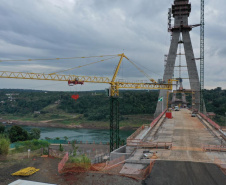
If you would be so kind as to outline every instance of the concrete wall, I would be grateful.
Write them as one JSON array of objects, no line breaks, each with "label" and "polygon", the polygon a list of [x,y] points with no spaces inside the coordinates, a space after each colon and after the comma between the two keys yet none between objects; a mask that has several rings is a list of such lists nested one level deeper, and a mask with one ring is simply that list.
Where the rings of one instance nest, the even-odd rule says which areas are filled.
[{"label": "concrete wall", "polygon": [[126,153],[126,145],[123,146],[115,150],[110,153],[110,161],[113,160],[115,160],[116,159],[124,156],[126,160],[127,159],[128,159],[131,154],[132,153]]}]

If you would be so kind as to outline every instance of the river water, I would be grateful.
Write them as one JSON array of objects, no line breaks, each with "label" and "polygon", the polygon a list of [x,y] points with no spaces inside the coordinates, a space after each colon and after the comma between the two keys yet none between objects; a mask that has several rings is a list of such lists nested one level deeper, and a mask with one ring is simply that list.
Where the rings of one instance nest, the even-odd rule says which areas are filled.
[{"label": "river water", "polygon": [[[99,142],[106,143],[110,141],[109,130],[97,129],[80,129],[76,128],[72,129],[62,128],[58,128],[40,127],[22,126],[22,127],[28,131],[29,131],[33,128],[39,128],[41,131],[41,135],[40,139],[44,139],[47,137],[53,139],[54,139],[57,137],[58,137],[63,140],[64,140],[64,136],[67,136],[69,141],[75,140],[84,142],[88,141],[89,143],[95,141],[95,143],[101,143]],[[121,139],[125,139],[129,136],[135,131],[133,130],[120,130],[120,137]]]}]

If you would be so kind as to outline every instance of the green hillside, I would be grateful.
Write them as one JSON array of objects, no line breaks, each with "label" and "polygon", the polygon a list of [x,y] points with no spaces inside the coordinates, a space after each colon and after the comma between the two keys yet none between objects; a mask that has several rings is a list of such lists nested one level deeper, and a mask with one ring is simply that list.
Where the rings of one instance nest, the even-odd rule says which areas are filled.
[{"label": "green hillside", "polygon": [[[72,124],[76,125],[89,124],[93,125],[98,124],[99,126],[104,125],[109,122],[109,98],[104,91],[93,91],[73,93],[71,92],[60,92],[42,91],[24,90],[2,89],[0,92],[0,117],[4,119],[27,121],[45,121],[51,123]],[[121,91],[119,99],[120,105],[120,118],[122,127],[130,125],[136,127],[144,123],[150,123],[155,110],[158,97],[158,91]],[[206,106],[208,112],[214,112],[218,115],[214,118],[219,124],[224,124],[224,115],[226,111],[226,91],[219,88],[210,90],[205,90],[204,94]],[[79,98],[75,100],[70,97],[74,94],[78,94]],[[188,100],[192,99],[188,95]]]}]

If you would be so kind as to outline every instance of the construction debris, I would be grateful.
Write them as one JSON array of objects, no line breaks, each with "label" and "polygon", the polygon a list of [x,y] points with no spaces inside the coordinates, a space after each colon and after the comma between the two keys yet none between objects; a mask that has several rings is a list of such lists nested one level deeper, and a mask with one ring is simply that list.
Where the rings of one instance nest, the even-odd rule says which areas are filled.
[{"label": "construction debris", "polygon": [[40,170],[33,167],[28,167],[23,169],[22,169],[10,175],[17,176],[29,176],[37,172],[38,171]]}]

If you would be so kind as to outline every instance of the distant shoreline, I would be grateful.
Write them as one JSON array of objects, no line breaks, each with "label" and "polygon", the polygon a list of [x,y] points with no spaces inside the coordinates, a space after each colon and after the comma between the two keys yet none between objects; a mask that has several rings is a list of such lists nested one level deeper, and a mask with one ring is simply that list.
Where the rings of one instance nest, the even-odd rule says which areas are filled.
[{"label": "distant shoreline", "polygon": [[[9,120],[3,120],[2,118],[1,122],[8,122],[4,125],[11,126],[11,125],[28,126],[41,127],[58,128],[68,128],[89,129],[109,129],[110,127],[106,125],[106,126],[101,125],[99,127],[95,125],[96,126],[86,125],[68,125],[57,123],[49,123],[37,122],[25,121]],[[120,127],[121,130],[134,130],[140,127],[135,127],[123,126],[125,127]]]}]

